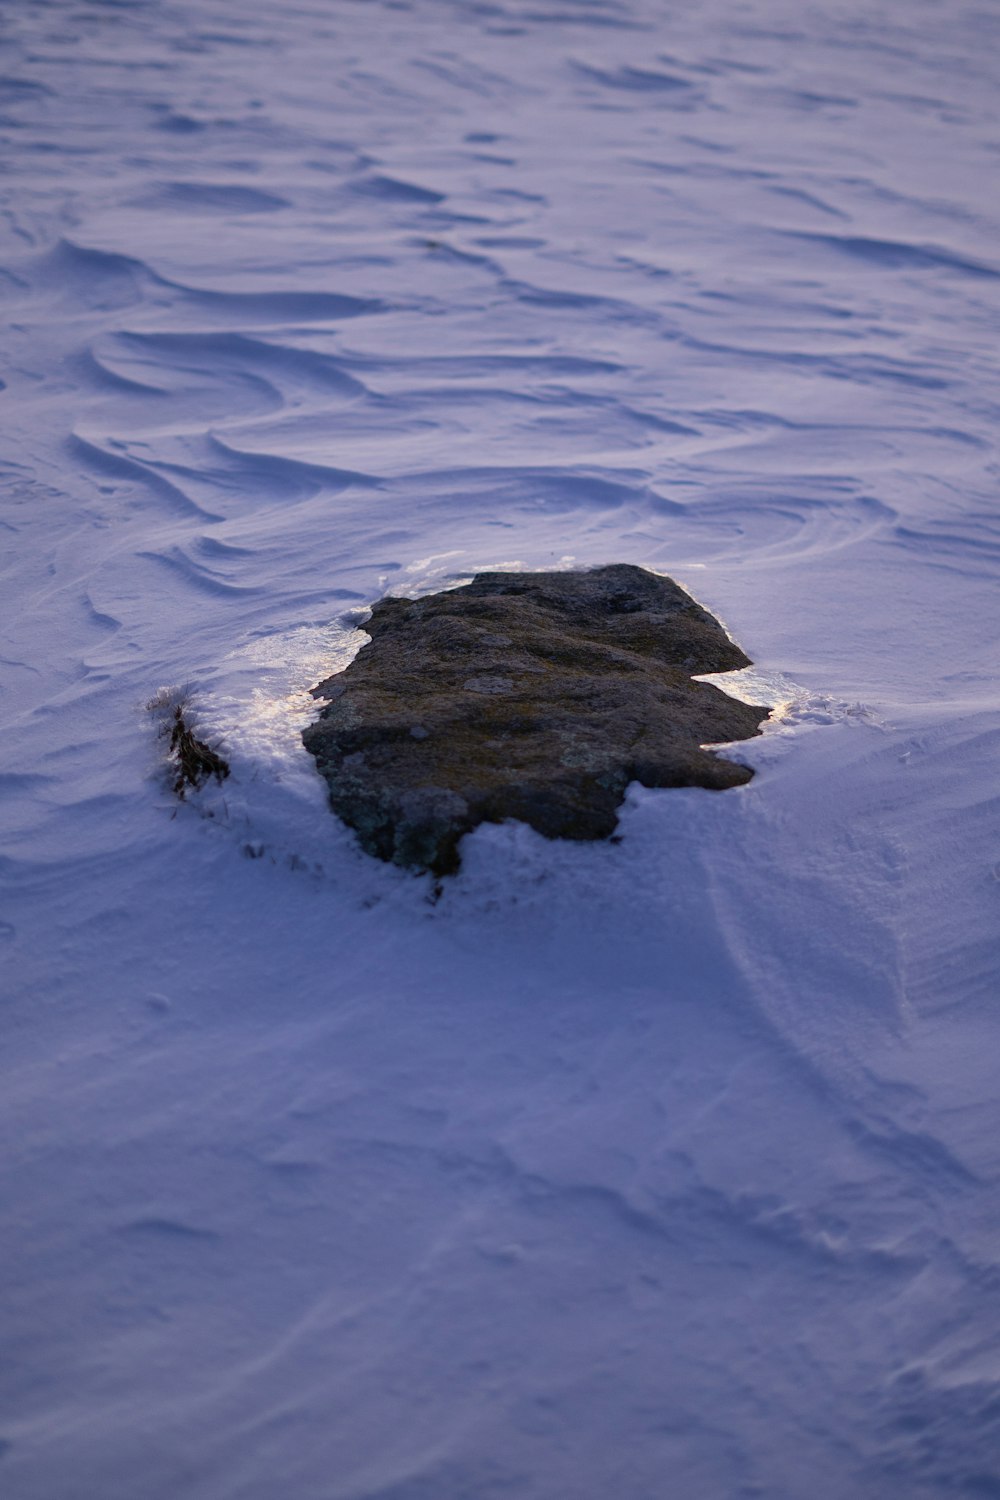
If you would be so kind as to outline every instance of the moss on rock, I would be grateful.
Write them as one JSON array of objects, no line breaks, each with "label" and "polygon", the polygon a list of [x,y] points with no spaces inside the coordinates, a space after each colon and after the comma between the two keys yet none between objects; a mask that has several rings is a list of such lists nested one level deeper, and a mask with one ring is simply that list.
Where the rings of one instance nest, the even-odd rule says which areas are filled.
[{"label": "moss on rock", "polygon": [[387,598],[376,604],[366,628],[372,639],[345,671],[325,680],[313,691],[326,705],[302,737],[329,786],[330,804],[372,855],[443,876],[458,869],[460,838],[482,821],[522,820],[549,838],[596,839],[612,835],[626,788],[634,780],[650,787],[699,786],[719,790],[748,782],[753,772],[701,747],[755,736],[769,710],[732,699],[711,684],[692,681],[692,675],[739,669],[751,663],[714,618],[672,580],[631,565],[619,564],[584,572],[481,573],[465,587],[415,599]]}]

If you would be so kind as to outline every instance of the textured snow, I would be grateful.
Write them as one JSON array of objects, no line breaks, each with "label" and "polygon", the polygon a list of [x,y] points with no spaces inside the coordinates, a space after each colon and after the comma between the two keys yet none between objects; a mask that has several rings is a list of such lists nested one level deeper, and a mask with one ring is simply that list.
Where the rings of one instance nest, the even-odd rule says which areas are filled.
[{"label": "textured snow", "polygon": [[[7,1500],[665,1500],[870,1500],[1000,1496],[1000,1122],[998,574],[1000,11],[989,3],[751,0],[434,0],[266,6],[251,0],[8,0],[0,97],[3,368],[2,916],[0,1491]],[[765,737],[737,748],[757,777],[726,794],[631,791],[617,844],[550,844],[520,825],[478,829],[446,891],[365,858],[334,818],[298,734],[315,708],[307,690],[362,644],[365,609],[383,593],[438,589],[480,570],[621,562],[669,572],[720,617],[757,664],[728,688],[779,706]],[[233,762],[230,780],[179,807],[166,790],[155,697],[178,702]]]}]

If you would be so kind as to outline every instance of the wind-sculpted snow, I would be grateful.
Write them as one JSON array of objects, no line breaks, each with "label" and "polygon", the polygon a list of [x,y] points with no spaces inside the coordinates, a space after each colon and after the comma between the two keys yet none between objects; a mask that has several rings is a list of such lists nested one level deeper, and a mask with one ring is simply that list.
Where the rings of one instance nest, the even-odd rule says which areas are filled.
[{"label": "wind-sculpted snow", "polygon": [[[17,1500],[275,1500],[492,1500],[948,1498],[1000,1494],[998,984],[997,681],[1000,268],[996,174],[1000,18],[990,6],[649,0],[367,0],[363,5],[11,2],[0,82],[3,576],[0,973],[3,977],[0,1492]],[[611,561],[668,573],[726,625],[757,665],[716,685],[775,711],[762,737],[725,750],[756,773],[731,792],[629,790],[617,843],[564,847],[514,823],[477,829],[445,894],[358,854],[301,743],[316,683],[353,659],[375,599],[437,592],[485,571],[587,568]],[[177,803],[152,704],[170,704],[232,774]]]}]

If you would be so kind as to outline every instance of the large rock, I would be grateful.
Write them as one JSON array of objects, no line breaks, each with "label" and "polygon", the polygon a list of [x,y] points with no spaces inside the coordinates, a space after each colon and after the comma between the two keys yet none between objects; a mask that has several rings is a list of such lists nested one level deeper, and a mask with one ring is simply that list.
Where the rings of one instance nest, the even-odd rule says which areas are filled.
[{"label": "large rock", "polygon": [[358,833],[363,848],[383,859],[442,875],[458,868],[461,836],[483,821],[522,820],[550,838],[597,839],[612,835],[627,786],[729,788],[747,782],[754,773],[701,747],[755,736],[769,710],[739,702],[691,675],[733,670],[751,664],[715,619],[670,579],[621,563],[585,572],[482,573],[467,586],[417,599],[387,598],[377,603],[365,628],[372,638],[346,670],[322,682],[313,692],[327,704],[302,737],[328,784],[331,808]]}]

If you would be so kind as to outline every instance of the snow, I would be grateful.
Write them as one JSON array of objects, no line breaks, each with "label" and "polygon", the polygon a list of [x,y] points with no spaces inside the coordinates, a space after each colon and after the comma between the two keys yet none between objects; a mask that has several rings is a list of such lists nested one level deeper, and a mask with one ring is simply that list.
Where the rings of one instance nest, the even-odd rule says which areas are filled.
[{"label": "snow", "polygon": [[[265,7],[255,0],[11,0],[0,94],[4,451],[0,955],[3,964],[0,1472],[4,1500],[474,1500],[869,1499],[1000,1495],[1000,1145],[998,973],[997,460],[999,13],[986,3],[588,0],[364,0]],[[364,857],[334,817],[299,739],[315,681],[351,659],[373,600],[454,585],[481,568],[581,566],[624,560],[673,575],[722,619],[756,664],[726,686],[780,707],[764,737],[736,748],[758,775],[730,793],[630,791],[617,844],[550,844],[519,824],[479,829],[445,890]],[[180,702],[233,762],[230,780],[179,806],[166,788],[156,697]]]}]

